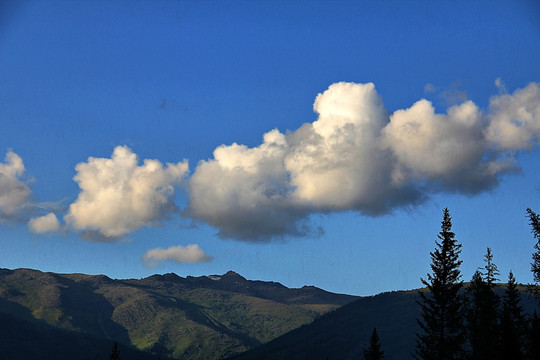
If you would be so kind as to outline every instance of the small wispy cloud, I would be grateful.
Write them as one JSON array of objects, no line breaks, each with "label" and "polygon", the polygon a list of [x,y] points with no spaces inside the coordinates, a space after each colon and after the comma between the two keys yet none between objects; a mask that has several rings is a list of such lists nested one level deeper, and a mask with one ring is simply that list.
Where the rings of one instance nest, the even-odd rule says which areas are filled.
[{"label": "small wispy cloud", "polygon": [[506,86],[502,79],[499,77],[500,78],[496,78],[494,82],[495,85],[498,89],[500,94],[504,93],[508,93],[507,92]]},{"label": "small wispy cloud", "polygon": [[206,255],[204,251],[196,244],[191,244],[184,247],[180,245],[178,246],[173,246],[166,249],[157,248],[149,250],[143,255],[142,260],[147,267],[155,267],[162,261],[170,261],[180,263],[205,263],[210,262],[214,259]]},{"label": "small wispy cloud", "polygon": [[437,89],[434,84],[428,83],[424,85],[424,92],[427,93],[434,93],[438,90]]}]

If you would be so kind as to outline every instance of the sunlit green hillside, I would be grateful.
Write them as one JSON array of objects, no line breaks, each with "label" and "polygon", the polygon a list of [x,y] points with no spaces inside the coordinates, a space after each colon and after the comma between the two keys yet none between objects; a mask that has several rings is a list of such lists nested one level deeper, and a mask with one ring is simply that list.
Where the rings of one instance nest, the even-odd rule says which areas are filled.
[{"label": "sunlit green hillside", "polygon": [[[262,344],[298,327],[309,323],[322,314],[355,300],[353,296],[333,294],[314,287],[290,289],[278,283],[257,281],[249,281],[233,272],[220,276],[183,278],[174,274],[156,275],[144,279],[113,280],[105,276],[93,276],[78,274],[55,274],[26,269],[10,270],[2,269],[0,273],[0,313],[12,319],[18,319],[26,326],[52,331],[60,330],[69,337],[85,337],[110,343],[116,341],[121,344],[154,356],[188,359],[218,359],[239,353]],[[80,358],[93,357],[92,345],[81,342]],[[35,347],[42,346],[39,335],[36,339]]]}]

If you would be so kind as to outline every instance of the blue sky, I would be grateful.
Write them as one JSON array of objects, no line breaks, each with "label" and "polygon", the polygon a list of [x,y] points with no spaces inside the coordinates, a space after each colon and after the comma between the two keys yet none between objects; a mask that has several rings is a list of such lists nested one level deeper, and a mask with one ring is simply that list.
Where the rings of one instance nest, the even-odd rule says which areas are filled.
[{"label": "blue sky", "polygon": [[197,276],[236,271],[247,278],[277,281],[291,287],[314,285],[331,291],[362,295],[421,286],[419,278],[426,275],[445,206],[451,210],[457,239],[463,244],[463,277],[468,281],[490,246],[504,281],[511,269],[519,282],[531,282],[530,263],[534,243],[524,211],[528,207],[540,212],[540,178],[538,141],[540,134],[540,6],[533,1],[383,1],[130,2],[126,1],[27,1],[0,4],[0,266],[7,268],[29,267],[45,271],[105,274],[114,278],[137,278],[165,272]]}]

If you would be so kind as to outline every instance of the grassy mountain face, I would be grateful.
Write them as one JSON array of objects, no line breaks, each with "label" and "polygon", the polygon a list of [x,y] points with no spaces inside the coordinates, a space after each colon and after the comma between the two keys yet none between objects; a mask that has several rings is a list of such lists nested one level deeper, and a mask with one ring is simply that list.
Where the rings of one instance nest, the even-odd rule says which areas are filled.
[{"label": "grassy mountain face", "polygon": [[[385,360],[395,360],[412,359],[416,348],[416,333],[421,331],[416,319],[420,317],[420,306],[416,303],[421,300],[417,289],[410,291],[390,292],[368,297],[363,297],[336,310],[328,313],[314,320],[311,324],[305,325],[269,342],[247,352],[230,358],[236,360],[342,360],[363,359],[363,349],[368,348],[373,328],[377,328]],[[522,304],[526,313],[532,314],[538,308],[538,301],[527,295],[525,287],[520,287]],[[504,286],[498,286],[496,292],[500,296],[504,293]]]},{"label": "grassy mountain face", "polygon": [[[330,293],[313,287],[290,289],[278,283],[247,280],[234,272],[219,276],[181,278],[174,274],[156,275],[143,279],[113,280],[105,276],[45,273],[27,269],[9,270],[0,268],[0,321],[0,330],[6,336],[0,337],[0,348],[8,358],[36,358],[30,351],[34,348],[47,348],[49,355],[38,358],[73,359],[102,358],[114,340],[121,344],[123,351],[131,354],[129,359],[155,358],[161,352],[161,358],[204,359],[219,359],[251,349],[312,321],[320,315],[353,301],[358,297]],[[34,334],[26,339],[9,334]],[[76,355],[62,348],[68,345],[75,349]],[[10,344],[14,342],[20,345],[16,351]],[[20,332],[12,331],[3,324],[7,324]],[[58,341],[45,341],[54,338]]]}]

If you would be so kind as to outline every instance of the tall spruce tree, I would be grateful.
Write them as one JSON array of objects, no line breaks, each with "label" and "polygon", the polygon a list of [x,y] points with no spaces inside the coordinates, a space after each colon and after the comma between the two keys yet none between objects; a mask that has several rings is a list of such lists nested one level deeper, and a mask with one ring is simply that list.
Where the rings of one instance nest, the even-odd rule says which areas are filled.
[{"label": "tall spruce tree", "polygon": [[[493,255],[490,248],[487,248],[487,252],[484,258],[486,265],[475,272],[467,291],[468,298],[466,314],[469,345],[469,358],[475,360],[486,359],[497,359],[499,354],[499,323],[498,318],[499,298],[494,291],[495,283],[499,274],[497,266],[493,263]],[[484,269],[484,273],[479,271]]]},{"label": "tall spruce tree", "polygon": [[[534,248],[535,250],[532,255],[533,261],[531,264],[531,270],[535,284],[530,286],[529,287],[529,291],[540,300],[540,293],[538,284],[540,283],[540,214],[536,213],[529,208],[526,209],[532,230],[531,230],[536,241]],[[528,349],[527,351],[529,359],[540,359],[540,320],[535,309],[534,315],[530,320],[528,330]]]},{"label": "tall spruce tree", "polygon": [[416,358],[427,360],[455,360],[464,358],[464,348],[465,336],[463,322],[464,313],[463,306],[463,297],[459,292],[463,286],[460,269],[462,262],[459,258],[462,245],[458,243],[452,230],[452,223],[449,211],[446,207],[443,211],[443,219],[435,250],[430,253],[432,274],[427,274],[427,280],[421,279],[422,283],[427,287],[428,292],[420,292],[421,300],[419,304],[421,308],[421,318],[417,321],[423,332],[417,335],[417,341]]},{"label": "tall spruce tree", "polygon": [[523,308],[520,304],[521,299],[515,278],[511,270],[509,273],[508,280],[503,298],[503,302],[501,318],[501,332],[500,351],[501,359],[513,359],[517,360],[524,359],[524,349],[525,319],[523,313]]},{"label": "tall spruce tree", "polygon": [[364,349],[364,359],[367,360],[379,360],[383,359],[384,355],[384,351],[382,351],[381,346],[378,335],[376,329],[377,328],[374,328],[370,339],[370,346],[368,349]]},{"label": "tall spruce tree", "polygon": [[534,281],[539,284],[540,280],[540,215],[536,213],[529,208],[526,209],[529,218],[531,227],[532,227],[532,231],[533,235],[537,242],[534,246],[535,250],[532,256],[534,261],[531,264],[531,270],[533,274]]},{"label": "tall spruce tree", "polygon": [[489,287],[493,288],[495,282],[500,280],[496,277],[500,274],[496,265],[493,261],[493,255],[491,250],[488,246],[484,261],[487,264],[481,269],[484,269],[483,276],[485,281]]},{"label": "tall spruce tree", "polygon": [[533,315],[530,320],[529,325],[527,336],[528,339],[527,359],[536,360],[540,359],[540,319],[537,314],[536,309]]},{"label": "tall spruce tree", "polygon": [[109,360],[121,360],[120,353],[119,349],[118,344],[117,342],[114,342],[113,348],[112,348],[110,356],[109,355]]},{"label": "tall spruce tree", "polygon": [[466,315],[468,347],[469,359],[476,359],[480,358],[481,339],[482,335],[481,330],[481,319],[480,315],[482,307],[482,301],[481,303],[483,289],[486,286],[482,277],[481,272],[477,270],[474,274],[467,289]]}]

